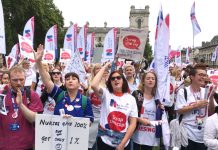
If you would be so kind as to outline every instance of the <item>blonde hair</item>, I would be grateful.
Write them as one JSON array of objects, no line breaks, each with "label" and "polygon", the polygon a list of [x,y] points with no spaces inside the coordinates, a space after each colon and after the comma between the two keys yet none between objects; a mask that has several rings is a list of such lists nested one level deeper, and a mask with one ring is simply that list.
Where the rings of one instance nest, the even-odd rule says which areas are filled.
[{"label": "blonde hair", "polygon": [[150,73],[154,75],[155,77],[155,84],[153,88],[151,93],[153,97],[154,95],[155,97],[157,86],[157,75],[152,71],[147,71],[149,72],[145,72],[142,76],[141,81],[138,87],[138,89],[142,91],[143,92],[144,91],[144,87],[145,87],[144,81],[148,73]]}]

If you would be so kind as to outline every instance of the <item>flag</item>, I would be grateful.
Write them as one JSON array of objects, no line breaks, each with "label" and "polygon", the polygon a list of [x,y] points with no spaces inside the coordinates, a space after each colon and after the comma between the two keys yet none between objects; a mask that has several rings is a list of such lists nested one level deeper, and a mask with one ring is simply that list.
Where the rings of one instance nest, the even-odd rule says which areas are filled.
[{"label": "flag", "polygon": [[163,21],[163,14],[162,5],[159,11],[158,17],[157,18],[157,22],[155,36],[155,41],[157,39],[158,31],[158,30],[160,27]]},{"label": "flag", "polygon": [[16,44],[12,47],[11,51],[8,56],[12,57],[16,59],[16,62],[19,62],[20,56],[20,51],[18,45],[18,43]]},{"label": "flag", "polygon": [[7,56],[5,57],[6,61],[6,65],[9,70],[14,64],[15,64],[16,60],[14,57]]},{"label": "flag", "polygon": [[165,105],[165,106],[169,106],[171,103],[169,93],[166,87],[168,87],[168,81],[169,63],[169,42],[170,36],[169,23],[170,25],[169,18],[171,16],[167,15],[163,21],[161,26],[158,30],[158,33],[155,45],[155,51],[154,55],[155,63],[155,72],[157,75],[157,83],[158,83],[156,92],[155,99],[159,99],[161,103]]},{"label": "flag", "polygon": [[215,62],[217,58],[218,54],[218,47],[217,45],[214,51],[212,56],[211,61]]},{"label": "flag", "polygon": [[68,29],[65,35],[64,42],[63,50],[64,49],[70,49],[71,51],[71,55],[73,54],[76,49],[77,39],[77,24],[73,24],[75,25],[71,25]]},{"label": "flag", "polygon": [[77,48],[80,54],[81,59],[83,59],[84,61],[85,57],[86,41],[87,43],[86,39],[87,41],[87,31],[88,27],[87,24],[83,26],[80,30],[79,34],[77,36]]},{"label": "flag", "polygon": [[45,42],[44,46],[45,44],[44,49],[47,51],[53,51],[52,54],[54,53],[55,55],[55,59],[58,59],[57,44],[57,25],[55,25],[51,27],[47,32],[45,38]]},{"label": "flag", "polygon": [[87,44],[85,54],[85,61],[90,64],[91,64],[91,60],[93,56],[94,46],[94,33],[92,33],[88,35],[87,38]]},{"label": "flag", "polygon": [[190,48],[187,48],[186,51],[186,62],[185,60],[186,64],[189,64],[190,54]]},{"label": "flag", "polygon": [[175,64],[180,67],[182,66],[181,53],[181,46],[179,46],[177,50],[177,52],[175,56]]},{"label": "flag", "polygon": [[33,47],[34,33],[34,16],[30,18],[25,25],[23,32],[23,36],[28,39],[32,41],[32,45]]},{"label": "flag", "polygon": [[0,0],[0,53],[2,54],[6,54],[6,50],[5,35],[5,30],[4,21],[4,17],[2,3]]},{"label": "flag", "polygon": [[115,52],[116,40],[117,32],[117,28],[114,28],[110,30],[106,35],[104,41],[104,47],[103,49],[101,61],[102,63],[108,61],[108,60],[113,61],[115,57]]},{"label": "flag", "polygon": [[34,57],[32,43],[33,42],[28,39],[20,35],[18,35],[19,43],[20,51],[20,55],[25,58],[26,58],[30,59],[28,60],[32,62],[36,61],[34,59]]},{"label": "flag", "polygon": [[195,13],[195,3],[194,1],[192,8],[191,7],[191,11],[190,15],[193,29],[193,36],[194,36],[201,32],[201,29],[197,21]]}]

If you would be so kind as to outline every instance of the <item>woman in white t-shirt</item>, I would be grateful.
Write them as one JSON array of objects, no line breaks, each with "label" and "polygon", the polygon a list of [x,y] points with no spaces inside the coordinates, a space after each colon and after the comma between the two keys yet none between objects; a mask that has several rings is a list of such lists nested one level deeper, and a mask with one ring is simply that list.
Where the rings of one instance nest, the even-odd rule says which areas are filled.
[{"label": "woman in white t-shirt", "polygon": [[[152,150],[153,146],[158,146],[159,144],[159,138],[156,138],[155,134],[156,130],[155,126],[151,125],[150,121],[154,121],[156,120],[156,116],[157,106],[154,97],[156,92],[157,84],[157,77],[155,73],[153,72],[146,72],[142,77],[141,82],[139,85],[139,90],[133,92],[133,96],[136,98],[139,111],[139,117],[137,120],[138,124],[134,134],[132,138],[133,140],[133,146],[134,150]],[[162,104],[160,108],[164,109]],[[159,102],[158,105],[160,104]]]},{"label": "woman in white t-shirt", "polygon": [[101,88],[99,85],[101,79],[104,73],[111,65],[109,62],[105,64],[94,78],[91,84],[91,86],[94,91],[100,98],[102,103],[101,104],[100,125],[98,134],[97,145],[98,149],[103,150],[130,150],[130,146],[129,141],[135,129],[138,115],[136,102],[134,97],[129,94],[129,89],[128,84],[124,76],[121,72],[117,71],[113,71],[109,76],[108,80],[106,83],[107,88]]},{"label": "woman in white t-shirt", "polygon": [[131,64],[126,64],[124,67],[124,73],[127,80],[130,91],[130,93],[131,93],[136,90],[137,90],[137,88],[139,84],[139,80],[135,78],[135,70],[134,66],[130,65]]}]

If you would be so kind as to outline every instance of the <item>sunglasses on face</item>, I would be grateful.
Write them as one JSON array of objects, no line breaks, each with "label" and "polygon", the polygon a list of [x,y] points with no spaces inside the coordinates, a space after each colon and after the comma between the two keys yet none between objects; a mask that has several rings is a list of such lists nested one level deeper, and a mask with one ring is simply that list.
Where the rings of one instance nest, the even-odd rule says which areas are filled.
[{"label": "sunglasses on face", "polygon": [[114,76],[116,77],[111,77],[111,81],[115,81],[115,79],[120,80],[123,78],[120,76]]},{"label": "sunglasses on face", "polygon": [[55,75],[60,75],[62,73],[60,72],[53,72],[50,74],[54,75],[57,74]]}]

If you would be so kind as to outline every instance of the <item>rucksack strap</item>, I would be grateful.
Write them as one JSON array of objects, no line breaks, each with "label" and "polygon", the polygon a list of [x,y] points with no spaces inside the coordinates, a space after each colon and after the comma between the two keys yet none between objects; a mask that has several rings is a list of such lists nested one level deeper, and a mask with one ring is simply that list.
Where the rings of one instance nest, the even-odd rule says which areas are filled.
[{"label": "rucksack strap", "polygon": [[[184,89],[184,96],[187,103],[187,91],[185,87]],[[180,124],[183,118],[183,114],[182,113],[179,117],[179,122]]]},{"label": "rucksack strap", "polygon": [[65,95],[66,91],[62,91],[58,96],[56,102],[57,103],[63,99]]},{"label": "rucksack strap", "polygon": [[87,102],[87,97],[83,95],[82,96],[82,108],[84,112],[86,110]]}]

